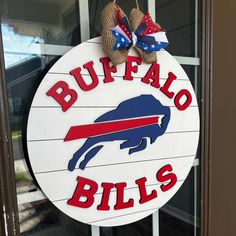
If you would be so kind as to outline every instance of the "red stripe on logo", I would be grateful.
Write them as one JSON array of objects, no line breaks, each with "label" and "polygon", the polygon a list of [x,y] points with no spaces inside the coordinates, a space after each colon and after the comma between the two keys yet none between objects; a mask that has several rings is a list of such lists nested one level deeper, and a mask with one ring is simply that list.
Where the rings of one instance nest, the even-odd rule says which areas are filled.
[{"label": "red stripe on logo", "polygon": [[97,123],[85,125],[71,127],[67,135],[66,134],[65,142],[79,139],[86,138],[103,135],[116,132],[124,131],[137,128],[151,125],[158,124],[159,116],[154,116],[156,117],[152,117],[133,119],[107,122]]}]

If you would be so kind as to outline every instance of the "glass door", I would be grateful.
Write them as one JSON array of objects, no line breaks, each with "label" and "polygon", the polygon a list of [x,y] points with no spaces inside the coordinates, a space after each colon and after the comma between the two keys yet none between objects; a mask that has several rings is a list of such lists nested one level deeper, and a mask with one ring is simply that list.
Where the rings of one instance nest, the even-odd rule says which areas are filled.
[{"label": "glass door", "polygon": [[[101,236],[136,235],[170,236],[174,235],[189,236],[199,236],[200,186],[199,180],[200,174],[200,147],[188,178],[175,196],[163,207],[151,216],[140,221],[126,226],[108,228],[102,227],[91,227],[71,219],[62,213],[49,202],[41,191],[34,179],[29,168],[22,143],[23,134],[29,106],[33,95],[44,75],[57,60],[74,46],[82,42],[100,35],[102,27],[100,20],[101,11],[109,1],[101,0],[32,0],[17,1],[15,0],[1,1],[1,25],[5,64],[5,69],[9,106],[14,158],[18,208],[19,213],[20,231],[22,235],[84,235]],[[140,9],[144,12],[149,11],[154,19],[165,27],[170,44],[167,50],[179,61],[188,75],[196,92],[200,107],[201,104],[201,0],[139,0]],[[135,5],[135,1],[128,1],[120,0],[119,4],[128,14]]]}]

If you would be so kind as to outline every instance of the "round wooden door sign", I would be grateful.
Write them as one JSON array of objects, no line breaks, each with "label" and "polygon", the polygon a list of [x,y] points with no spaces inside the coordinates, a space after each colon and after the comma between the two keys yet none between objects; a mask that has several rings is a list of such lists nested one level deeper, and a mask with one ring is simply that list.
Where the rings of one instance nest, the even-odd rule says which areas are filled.
[{"label": "round wooden door sign", "polygon": [[95,38],[79,45],[63,56],[50,70],[42,81],[34,97],[29,114],[27,129],[27,144],[29,157],[34,174],[41,188],[49,200],[65,214],[79,221],[89,224],[101,226],[115,226],[127,224],[141,219],[151,214],[166,203],[178,190],[186,178],[192,166],[197,150],[199,135],[199,113],[195,94],[188,77],[173,56],[164,50],[157,52],[158,62],[153,64],[145,64],[139,56],[131,49],[126,63],[114,66],[104,54],[99,38]]}]

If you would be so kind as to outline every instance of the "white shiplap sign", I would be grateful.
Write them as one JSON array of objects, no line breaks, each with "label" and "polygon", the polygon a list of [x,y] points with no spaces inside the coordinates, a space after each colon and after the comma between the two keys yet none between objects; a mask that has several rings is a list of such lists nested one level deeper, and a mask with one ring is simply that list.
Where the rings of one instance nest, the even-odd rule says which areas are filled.
[{"label": "white shiplap sign", "polygon": [[53,204],[70,217],[85,223],[101,226],[116,226],[130,223],[141,219],[149,215],[162,206],[176,193],[186,178],[190,170],[197,151],[199,135],[199,115],[198,106],[194,92],[188,77],[176,60],[165,50],[157,52],[158,62],[151,65],[144,63],[131,48],[127,62],[120,65],[114,66],[104,54],[99,39],[93,39],[74,48],[61,58],[50,70],[42,81],[34,97],[29,114],[27,130],[27,144],[30,161],[34,174],[44,193]]}]

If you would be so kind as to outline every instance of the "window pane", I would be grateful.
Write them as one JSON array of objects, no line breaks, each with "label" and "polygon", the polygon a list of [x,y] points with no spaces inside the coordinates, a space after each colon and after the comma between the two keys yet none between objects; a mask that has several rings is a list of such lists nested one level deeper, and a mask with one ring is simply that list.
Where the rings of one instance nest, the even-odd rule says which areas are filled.
[{"label": "window pane", "polygon": [[[160,219],[159,218],[160,224],[160,236],[169,236],[176,235],[187,236],[191,236],[195,235],[194,232],[195,227],[194,210],[194,206],[195,198],[200,199],[198,197],[199,189],[199,185],[195,191],[194,186],[194,178],[196,178],[194,175],[194,169],[193,167],[191,171],[186,180],[175,196],[164,206],[160,209],[159,213]],[[198,218],[199,214],[197,211],[197,229],[199,226],[199,222]],[[197,179],[200,177],[197,174]],[[198,165],[196,168],[199,169]],[[198,232],[198,228],[197,230],[196,232]]]},{"label": "window pane", "polygon": [[[157,1],[156,8],[157,21],[166,29],[170,44],[167,50],[174,55],[189,57],[197,57],[201,58],[201,0],[191,0],[160,0],[162,1]],[[199,188],[200,184],[200,172],[199,163],[197,162],[197,166],[193,167],[188,177],[185,181],[181,188],[173,198],[163,207],[159,211],[160,236],[170,236],[174,235],[189,236],[194,236],[199,235],[199,228],[200,190]],[[184,65],[183,68],[187,74],[195,90],[200,110],[201,106],[201,66],[194,66]],[[196,158],[200,158],[200,144],[199,146]],[[198,9],[195,8],[197,4]]]},{"label": "window pane", "polygon": [[157,2],[157,6],[156,10],[157,20],[166,30],[170,44],[168,47],[168,51],[173,55],[186,56],[194,56],[195,48],[195,0],[161,0]]}]

